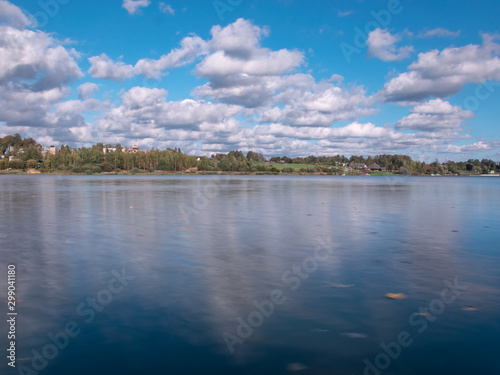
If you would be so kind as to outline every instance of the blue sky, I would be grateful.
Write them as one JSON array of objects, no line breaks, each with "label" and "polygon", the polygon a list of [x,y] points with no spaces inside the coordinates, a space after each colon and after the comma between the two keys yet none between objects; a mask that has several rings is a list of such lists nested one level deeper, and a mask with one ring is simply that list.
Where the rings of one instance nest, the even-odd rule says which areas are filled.
[{"label": "blue sky", "polygon": [[304,2],[296,0],[253,1],[245,0],[200,1],[110,0],[105,2],[70,0],[0,1],[0,135],[17,133],[35,138],[43,144],[82,146],[100,142],[147,148],[179,147],[190,154],[205,155],[237,149],[258,151],[267,156],[344,155],[408,154],[418,160],[488,158],[500,161],[500,138],[497,134],[500,92],[500,39],[498,17],[500,5],[497,1],[367,1],[357,0]]}]

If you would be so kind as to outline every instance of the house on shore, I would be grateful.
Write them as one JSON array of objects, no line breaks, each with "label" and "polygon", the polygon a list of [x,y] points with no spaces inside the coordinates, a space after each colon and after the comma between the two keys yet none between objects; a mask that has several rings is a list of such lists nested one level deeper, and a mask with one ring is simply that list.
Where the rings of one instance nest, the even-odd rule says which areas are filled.
[{"label": "house on shore", "polygon": [[[56,147],[52,145],[53,146],[47,147],[42,147],[42,151],[41,151],[43,156],[47,155],[55,155],[60,152],[61,147]],[[71,148],[70,150],[72,150]]]},{"label": "house on shore", "polygon": [[366,164],[362,163],[352,163],[348,166],[353,169],[363,170],[367,169],[367,168]]},{"label": "house on shore", "polygon": [[125,152],[128,153],[147,153],[150,151],[146,150],[140,150],[139,146],[135,145],[133,145],[132,148],[125,148]]},{"label": "house on shore", "polygon": [[384,168],[375,163],[369,166],[368,167],[369,170],[374,171],[386,171],[386,168]]},{"label": "house on shore", "polygon": [[140,151],[139,146],[135,145],[133,145],[132,148],[125,148],[125,152],[130,153],[139,153]]}]

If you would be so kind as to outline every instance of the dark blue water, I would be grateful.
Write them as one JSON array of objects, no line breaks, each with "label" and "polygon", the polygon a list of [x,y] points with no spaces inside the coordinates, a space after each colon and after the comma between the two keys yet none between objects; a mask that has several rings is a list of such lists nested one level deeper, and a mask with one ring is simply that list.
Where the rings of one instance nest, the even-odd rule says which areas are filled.
[{"label": "dark blue water", "polygon": [[[7,264],[16,264],[17,285],[16,369],[7,366],[8,360],[2,356],[0,374],[291,374],[457,374],[500,373],[500,178],[477,178],[298,176],[233,177],[115,176],[0,176],[0,292],[4,301],[7,297]],[[1,350],[7,349],[6,303],[2,309]],[[393,300],[385,298],[386,293],[402,293],[408,298]]]}]

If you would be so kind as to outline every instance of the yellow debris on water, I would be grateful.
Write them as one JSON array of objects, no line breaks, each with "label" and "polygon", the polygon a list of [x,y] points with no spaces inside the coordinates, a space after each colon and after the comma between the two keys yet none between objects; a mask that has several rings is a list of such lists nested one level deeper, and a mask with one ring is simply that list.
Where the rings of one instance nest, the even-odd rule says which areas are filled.
[{"label": "yellow debris on water", "polygon": [[397,299],[395,300],[401,299],[405,299],[406,297],[407,296],[403,293],[388,293],[384,296],[389,299]]},{"label": "yellow debris on water", "polygon": [[128,207],[132,209],[133,207],[134,206],[130,206]]}]

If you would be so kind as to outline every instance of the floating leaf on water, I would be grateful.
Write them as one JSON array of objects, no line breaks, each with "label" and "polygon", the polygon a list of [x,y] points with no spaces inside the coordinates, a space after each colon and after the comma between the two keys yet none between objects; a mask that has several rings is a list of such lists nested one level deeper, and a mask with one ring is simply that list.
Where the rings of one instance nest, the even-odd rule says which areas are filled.
[{"label": "floating leaf on water", "polygon": [[287,370],[290,371],[301,371],[307,369],[307,366],[306,366],[301,363],[291,363],[287,365]]},{"label": "floating leaf on water", "polygon": [[367,334],[352,332],[345,332],[341,334],[350,338],[357,339],[364,339],[368,337],[368,335]]},{"label": "floating leaf on water", "polygon": [[403,293],[387,293],[385,296],[385,298],[398,300],[401,299],[405,299],[407,296]]}]

